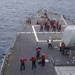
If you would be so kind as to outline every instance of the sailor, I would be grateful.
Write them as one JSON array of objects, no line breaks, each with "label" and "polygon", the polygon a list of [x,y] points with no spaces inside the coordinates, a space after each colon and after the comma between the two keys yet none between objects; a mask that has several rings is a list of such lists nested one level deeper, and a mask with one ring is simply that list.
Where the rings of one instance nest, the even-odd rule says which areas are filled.
[{"label": "sailor", "polygon": [[48,49],[50,49],[50,46],[52,50],[52,38],[50,36],[48,40],[47,39],[48,45]]},{"label": "sailor", "polygon": [[50,23],[51,22],[47,21],[47,31],[51,30],[50,29]]},{"label": "sailor", "polygon": [[61,24],[58,24],[58,31],[61,31]]},{"label": "sailor", "polygon": [[61,48],[62,42],[59,43],[60,51],[61,53]]},{"label": "sailor", "polygon": [[57,30],[58,30],[59,21],[58,23],[58,21],[56,22]]},{"label": "sailor", "polygon": [[31,23],[31,18],[28,18],[26,22],[27,23],[30,25]]},{"label": "sailor", "polygon": [[50,24],[53,32],[54,20],[50,20]]},{"label": "sailor", "polygon": [[48,17],[46,10],[44,14],[47,19]]},{"label": "sailor", "polygon": [[32,69],[36,68],[36,57],[37,56],[33,55],[30,60],[31,62],[32,60]]},{"label": "sailor", "polygon": [[65,43],[63,41],[61,46],[62,50],[62,55],[64,55],[65,47]]},{"label": "sailor", "polygon": [[43,28],[44,24],[40,24],[40,31],[43,31]]},{"label": "sailor", "polygon": [[36,47],[36,58],[39,59],[40,57],[40,53],[41,47],[39,45],[37,49]]},{"label": "sailor", "polygon": [[45,54],[43,52],[41,56],[42,60],[42,66],[41,64],[42,67],[45,66]]},{"label": "sailor", "polygon": [[53,31],[56,31],[57,26],[56,21],[53,26]]},{"label": "sailor", "polygon": [[50,19],[48,17],[45,21],[44,25],[44,29],[48,31],[50,30]]},{"label": "sailor", "polygon": [[20,60],[21,64],[20,67],[20,71],[22,71],[22,67],[24,71],[25,69],[25,65],[26,57],[25,59],[23,55]]},{"label": "sailor", "polygon": [[47,30],[47,20],[44,24],[44,30]]}]

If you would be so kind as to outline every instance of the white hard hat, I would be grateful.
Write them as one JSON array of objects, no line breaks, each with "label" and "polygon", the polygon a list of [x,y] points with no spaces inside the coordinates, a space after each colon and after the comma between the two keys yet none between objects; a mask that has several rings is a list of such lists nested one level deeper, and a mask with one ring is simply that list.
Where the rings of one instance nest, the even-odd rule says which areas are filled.
[{"label": "white hard hat", "polygon": [[50,36],[49,38],[51,38]]}]

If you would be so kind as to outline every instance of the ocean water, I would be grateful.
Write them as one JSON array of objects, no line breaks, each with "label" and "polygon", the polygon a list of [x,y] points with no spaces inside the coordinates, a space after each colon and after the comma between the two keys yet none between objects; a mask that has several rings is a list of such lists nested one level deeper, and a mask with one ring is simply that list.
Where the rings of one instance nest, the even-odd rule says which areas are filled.
[{"label": "ocean water", "polygon": [[25,23],[25,20],[29,17],[30,17],[35,14],[38,10],[42,8],[46,8],[50,11],[55,12],[59,14],[65,15],[67,17],[75,21],[75,0],[0,0],[0,63],[2,63],[2,59],[5,57],[1,54],[5,54],[11,45],[13,41],[16,36],[17,33],[20,29]]}]

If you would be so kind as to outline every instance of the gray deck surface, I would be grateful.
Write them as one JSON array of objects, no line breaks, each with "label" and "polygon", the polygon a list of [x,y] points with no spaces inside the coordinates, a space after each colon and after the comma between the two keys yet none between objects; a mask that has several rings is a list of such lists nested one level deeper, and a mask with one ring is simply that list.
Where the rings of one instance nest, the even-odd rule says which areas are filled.
[{"label": "gray deck surface", "polygon": [[[35,31],[38,32],[38,33],[36,33],[39,40],[47,40],[50,35],[54,40],[58,39],[61,40],[62,34],[64,33],[62,33],[64,29],[66,26],[63,20],[60,19],[60,16],[50,13],[48,13],[51,19],[52,18],[56,18],[56,20],[57,20],[63,25],[62,30],[62,32],[58,33],[49,33],[53,31],[50,30],[50,32],[44,31],[43,30],[43,33],[40,33],[39,32],[40,26],[36,26],[36,22],[37,18],[36,20],[37,17],[36,17],[32,20],[32,24],[31,26],[25,25],[22,29],[17,37],[17,40],[16,40],[14,45],[12,49],[13,51],[14,49],[14,54],[13,52],[9,58],[9,62],[8,66],[7,64],[3,73],[3,75],[57,75],[55,69],[53,68],[57,65],[67,65],[67,62],[69,62],[69,64],[73,64],[72,63],[69,58],[68,56],[64,55],[63,56],[61,52],[59,52],[59,42],[54,42],[53,45],[53,49],[48,49],[47,44],[47,42],[43,42],[43,43],[41,42],[37,43],[33,32],[32,25],[34,25]],[[32,54],[36,54],[36,47],[39,45],[42,47],[41,54],[42,52],[46,54],[46,59],[50,61],[48,63],[47,61],[45,67],[40,67],[42,66],[37,63],[36,65],[36,69],[32,70],[31,67],[31,63],[30,59],[32,55]],[[26,58],[27,60],[25,63],[26,67],[25,71],[20,71],[20,59],[23,54]],[[72,26],[73,24],[73,23],[69,21],[69,23],[67,19],[66,18],[67,23],[71,24]],[[41,13],[40,11],[38,14]],[[44,33],[44,32],[48,32],[46,33]],[[28,32],[30,33],[27,33]],[[58,48],[55,48],[56,47]]]}]

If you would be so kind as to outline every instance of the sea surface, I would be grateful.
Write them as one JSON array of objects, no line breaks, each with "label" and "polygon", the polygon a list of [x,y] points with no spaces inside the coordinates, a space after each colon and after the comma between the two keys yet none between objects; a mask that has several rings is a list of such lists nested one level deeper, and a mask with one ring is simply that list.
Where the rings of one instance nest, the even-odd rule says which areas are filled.
[{"label": "sea surface", "polygon": [[27,18],[33,16],[39,9],[44,8],[48,9],[50,11],[60,14],[64,15],[72,20],[74,20],[75,22],[75,0],[0,0],[0,65],[2,62],[3,57],[4,59],[4,55],[2,54],[6,54],[6,53],[11,45],[13,41],[16,36],[17,32],[19,32],[19,31],[23,25],[24,25]]}]

